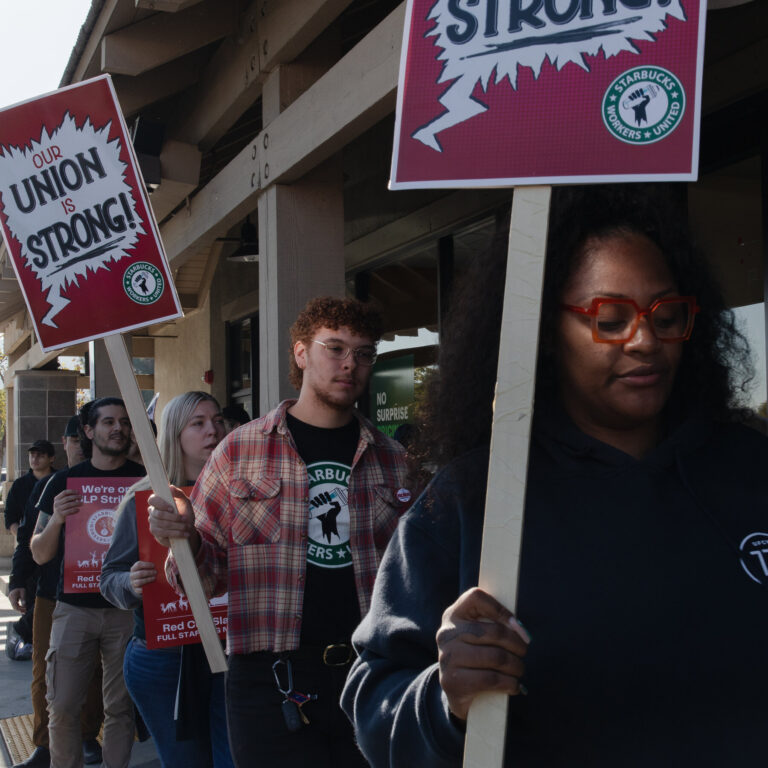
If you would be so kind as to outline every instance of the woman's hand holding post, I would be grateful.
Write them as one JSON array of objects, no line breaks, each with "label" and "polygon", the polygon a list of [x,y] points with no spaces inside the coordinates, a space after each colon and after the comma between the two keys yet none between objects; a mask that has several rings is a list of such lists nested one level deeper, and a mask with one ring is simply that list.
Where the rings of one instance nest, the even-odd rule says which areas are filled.
[{"label": "woman's hand holding post", "polygon": [[480,693],[492,692],[516,695],[525,690],[520,682],[525,670],[523,659],[526,655],[530,637],[511,612],[483,590],[475,588],[466,592],[444,612],[441,626],[437,633],[440,684],[446,695],[451,713],[462,720],[466,720],[471,702]]}]

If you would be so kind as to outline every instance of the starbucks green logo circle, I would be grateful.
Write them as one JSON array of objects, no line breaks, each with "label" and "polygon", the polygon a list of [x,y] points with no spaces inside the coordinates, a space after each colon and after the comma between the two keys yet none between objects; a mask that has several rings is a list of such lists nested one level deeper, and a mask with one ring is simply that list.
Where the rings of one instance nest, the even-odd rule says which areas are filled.
[{"label": "starbucks green logo circle", "polygon": [[156,302],[162,294],[164,289],[164,279],[160,271],[153,265],[147,262],[136,262],[128,267],[124,274],[123,281],[124,289],[129,298],[139,304],[147,305]]},{"label": "starbucks green logo circle", "polygon": [[685,93],[679,79],[669,71],[659,67],[648,65],[628,70],[615,79],[605,92],[602,103],[602,117],[607,129],[618,139],[627,143],[639,145],[654,143],[666,137],[678,126],[685,111]]}]

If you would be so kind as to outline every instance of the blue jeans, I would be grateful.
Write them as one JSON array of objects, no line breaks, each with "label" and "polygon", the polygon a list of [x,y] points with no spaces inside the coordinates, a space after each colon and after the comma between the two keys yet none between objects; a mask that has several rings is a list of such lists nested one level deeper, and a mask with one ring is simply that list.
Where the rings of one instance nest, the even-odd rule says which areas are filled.
[{"label": "blue jeans", "polygon": [[177,741],[174,711],[180,666],[179,649],[159,650],[147,650],[137,638],[132,638],[125,653],[124,666],[125,684],[154,740],[163,768],[208,768],[211,764],[217,768],[234,768],[229,748],[227,732],[223,674],[214,675],[208,710],[210,721],[210,733],[203,733],[193,740]]}]

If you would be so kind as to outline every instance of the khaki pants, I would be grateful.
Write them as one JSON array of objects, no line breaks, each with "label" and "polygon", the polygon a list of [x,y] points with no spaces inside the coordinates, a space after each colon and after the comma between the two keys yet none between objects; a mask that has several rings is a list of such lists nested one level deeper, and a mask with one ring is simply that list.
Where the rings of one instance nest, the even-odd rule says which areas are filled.
[{"label": "khaki pants", "polygon": [[124,652],[133,627],[132,612],[111,608],[85,608],[58,602],[54,610],[46,672],[51,768],[80,768],[83,764],[80,719],[93,669],[101,654],[103,677],[104,732],[103,737],[103,764],[105,768],[126,768],[129,762],[134,733],[133,703],[125,686],[122,668]]},{"label": "khaki pants", "polygon": [[[49,646],[53,613],[56,601],[38,596],[35,601],[33,625],[33,643],[31,695],[33,710],[33,727],[32,742],[37,747],[48,747],[49,743],[45,677],[46,673],[46,657]],[[102,696],[101,692],[102,682],[101,664],[95,664],[85,703],[81,717],[81,731],[83,740],[96,738],[100,730],[103,717]]]}]

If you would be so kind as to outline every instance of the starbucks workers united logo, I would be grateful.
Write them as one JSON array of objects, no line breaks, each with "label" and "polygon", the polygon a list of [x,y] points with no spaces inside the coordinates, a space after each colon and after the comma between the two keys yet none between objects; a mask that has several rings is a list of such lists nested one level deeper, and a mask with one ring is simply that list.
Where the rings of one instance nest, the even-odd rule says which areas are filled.
[{"label": "starbucks workers united logo", "polygon": [[323,568],[340,568],[352,565],[352,559],[350,544],[350,518],[348,502],[348,489],[350,473],[350,467],[336,462],[318,462],[308,466],[309,492],[309,513],[307,562]]},{"label": "starbucks workers united logo", "polygon": [[124,290],[130,299],[139,304],[147,305],[156,302],[162,294],[164,289],[164,280],[162,274],[155,266],[147,262],[137,262],[130,265],[126,270],[123,277]]},{"label": "starbucks workers united logo", "polygon": [[602,103],[602,116],[607,129],[618,139],[627,143],[639,145],[654,143],[666,137],[678,126],[685,111],[685,92],[678,78],[667,70],[657,66],[646,65],[627,70],[613,81],[606,91]]}]

